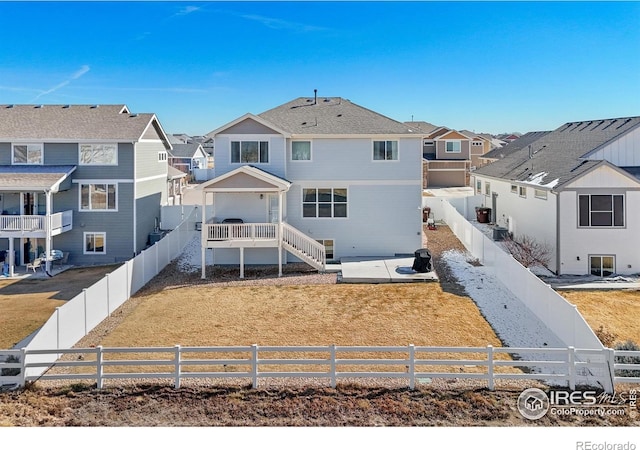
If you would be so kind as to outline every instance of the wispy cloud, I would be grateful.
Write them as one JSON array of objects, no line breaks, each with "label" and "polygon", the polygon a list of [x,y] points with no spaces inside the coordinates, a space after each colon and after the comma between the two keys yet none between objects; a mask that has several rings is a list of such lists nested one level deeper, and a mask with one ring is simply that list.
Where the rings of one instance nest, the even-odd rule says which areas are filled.
[{"label": "wispy cloud", "polygon": [[53,87],[47,90],[41,92],[34,98],[30,101],[32,102],[44,96],[52,93],[66,86],[73,81],[78,79],[90,71],[90,67],[88,65],[84,65],[65,80]]},{"label": "wispy cloud", "polygon": [[258,15],[240,15],[244,19],[258,22],[267,27],[278,30],[289,30],[297,32],[310,32],[327,30],[326,28],[322,27],[295,22],[274,18]]},{"label": "wispy cloud", "polygon": [[200,10],[201,10],[201,7],[193,6],[186,6],[182,8],[174,15],[177,16],[184,16]]}]

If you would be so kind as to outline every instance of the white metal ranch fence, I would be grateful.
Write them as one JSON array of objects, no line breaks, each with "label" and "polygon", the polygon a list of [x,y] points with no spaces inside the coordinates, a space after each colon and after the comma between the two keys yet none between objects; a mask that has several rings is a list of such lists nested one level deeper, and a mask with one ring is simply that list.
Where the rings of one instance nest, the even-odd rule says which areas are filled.
[{"label": "white metal ranch fence", "polygon": [[[14,370],[13,376],[5,376],[3,383],[21,386],[30,381],[45,380],[94,381],[98,388],[103,388],[105,381],[119,379],[141,379],[172,380],[175,388],[179,388],[183,380],[198,378],[229,378],[250,380],[253,388],[257,388],[261,378],[304,378],[325,379],[334,388],[339,379],[378,378],[404,379],[412,390],[421,379],[450,378],[483,380],[492,391],[497,380],[538,380],[551,385],[566,386],[573,390],[578,386],[606,387],[599,384],[600,375],[592,376],[600,372],[605,372],[618,383],[640,383],[640,363],[631,364],[618,362],[621,357],[640,357],[640,352],[593,349],[558,348],[456,347],[389,346],[383,347],[321,346],[279,347],[267,346],[177,347],[117,348],[96,347],[79,349],[35,350],[22,349],[9,351],[16,362],[0,363],[1,371]],[[58,360],[52,369],[38,375],[26,375],[30,369],[50,369],[51,363],[38,361],[40,355],[54,356]],[[524,354],[533,356],[526,359],[511,357]],[[621,375],[623,369],[627,375]]]}]

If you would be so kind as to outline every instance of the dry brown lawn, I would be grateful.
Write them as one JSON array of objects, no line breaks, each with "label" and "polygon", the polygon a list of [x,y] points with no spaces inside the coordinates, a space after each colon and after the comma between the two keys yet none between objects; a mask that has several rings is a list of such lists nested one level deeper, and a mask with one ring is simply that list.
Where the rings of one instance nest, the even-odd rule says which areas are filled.
[{"label": "dry brown lawn", "polygon": [[66,301],[71,299],[103,277],[107,273],[112,271],[118,266],[102,266],[73,269],[68,270],[52,278],[27,278],[18,280],[6,279],[0,279],[0,331],[0,349],[10,348],[42,326],[54,312],[56,307],[62,306]]},{"label": "dry brown lawn", "polygon": [[566,290],[559,293],[570,302],[577,305],[579,311],[597,335],[603,334],[598,331],[601,327],[605,334],[613,342],[603,342],[603,344],[612,346],[630,339],[640,345],[640,291],[623,291],[619,290],[613,291],[606,290],[600,291]]}]

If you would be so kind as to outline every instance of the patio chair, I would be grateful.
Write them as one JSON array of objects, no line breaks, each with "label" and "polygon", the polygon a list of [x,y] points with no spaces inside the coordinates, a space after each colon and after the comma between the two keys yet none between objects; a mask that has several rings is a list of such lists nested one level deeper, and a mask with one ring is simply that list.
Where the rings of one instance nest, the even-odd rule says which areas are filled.
[{"label": "patio chair", "polygon": [[36,270],[36,269],[40,268],[42,264],[42,259],[40,258],[38,258],[34,260],[26,265],[26,270],[32,269],[35,274]]}]

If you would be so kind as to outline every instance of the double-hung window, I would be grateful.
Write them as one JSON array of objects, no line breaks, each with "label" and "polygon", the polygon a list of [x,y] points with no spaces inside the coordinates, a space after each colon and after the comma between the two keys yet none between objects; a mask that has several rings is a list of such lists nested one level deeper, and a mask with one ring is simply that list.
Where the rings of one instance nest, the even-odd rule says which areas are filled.
[{"label": "double-hung window", "polygon": [[625,227],[624,214],[624,195],[579,195],[579,227]]},{"label": "double-hung window", "polygon": [[117,211],[117,184],[110,184],[92,183],[90,184],[80,184],[80,211]]},{"label": "double-hung window", "polygon": [[79,146],[80,158],[79,156],[80,165],[117,165],[117,144],[80,144]]},{"label": "double-hung window", "polygon": [[454,140],[450,141],[445,141],[445,152],[448,153],[460,153],[461,151],[461,141],[457,140]]},{"label": "double-hung window", "polygon": [[84,242],[84,247],[83,254],[106,254],[106,233],[102,232],[83,232]]},{"label": "double-hung window", "polygon": [[231,163],[269,163],[269,148],[268,141],[231,141]]},{"label": "double-hung window", "polygon": [[343,218],[347,217],[347,188],[305,188],[303,191],[303,217],[308,218],[318,217],[319,218]]},{"label": "double-hung window", "polygon": [[311,161],[311,141],[293,141],[291,144],[291,159],[294,161]]},{"label": "double-hung window", "polygon": [[43,144],[14,144],[12,147],[12,160],[13,164],[26,164],[43,165]]},{"label": "double-hung window", "polygon": [[373,141],[373,160],[378,161],[387,160],[398,160],[398,141]]}]

